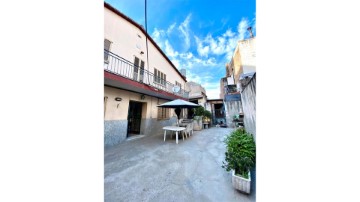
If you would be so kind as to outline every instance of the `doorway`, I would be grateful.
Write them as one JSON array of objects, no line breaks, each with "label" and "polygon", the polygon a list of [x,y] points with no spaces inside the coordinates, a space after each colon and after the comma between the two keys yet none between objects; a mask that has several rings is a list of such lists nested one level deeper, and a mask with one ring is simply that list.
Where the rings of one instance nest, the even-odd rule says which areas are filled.
[{"label": "doorway", "polygon": [[129,103],[128,116],[128,124],[127,137],[130,137],[134,135],[139,135],[140,133],[141,122],[142,114],[142,104],[144,103],[134,101],[130,101]]}]

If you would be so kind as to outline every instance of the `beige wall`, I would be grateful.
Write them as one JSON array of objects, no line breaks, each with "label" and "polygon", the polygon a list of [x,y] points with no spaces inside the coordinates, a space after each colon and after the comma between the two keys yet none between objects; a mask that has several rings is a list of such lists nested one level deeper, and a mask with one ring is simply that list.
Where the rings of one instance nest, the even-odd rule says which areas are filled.
[{"label": "beige wall", "polygon": [[[134,57],[137,57],[145,62],[145,69],[154,74],[154,68],[155,68],[166,74],[166,80],[171,83],[175,85],[175,81],[180,82],[184,88],[185,84],[185,81],[179,74],[155,47],[149,39],[148,41],[149,61],[150,67],[147,63],[146,50],[146,39],[145,35],[140,29],[107,8],[104,8],[104,38],[110,40],[112,43],[110,49],[110,51],[124,58],[132,63],[134,62]],[[139,54],[142,50],[145,54]]]},{"label": "beige wall", "polygon": [[[158,105],[169,101],[161,99],[145,95],[145,99],[141,100],[141,94],[118,89],[105,86],[104,89],[104,96],[107,96],[106,110],[104,120],[127,120],[128,113],[129,101],[137,101],[143,103],[142,114],[142,118],[144,119],[157,118],[158,109],[157,105]],[[174,110],[170,108],[170,117],[175,116]],[[123,101],[116,101],[115,98],[120,97]]]},{"label": "beige wall", "polygon": [[256,38],[251,38],[249,39],[239,41],[235,50],[231,61],[229,65],[229,69],[232,69],[235,77],[236,84],[239,80],[241,74],[244,73],[255,72],[256,70]]}]

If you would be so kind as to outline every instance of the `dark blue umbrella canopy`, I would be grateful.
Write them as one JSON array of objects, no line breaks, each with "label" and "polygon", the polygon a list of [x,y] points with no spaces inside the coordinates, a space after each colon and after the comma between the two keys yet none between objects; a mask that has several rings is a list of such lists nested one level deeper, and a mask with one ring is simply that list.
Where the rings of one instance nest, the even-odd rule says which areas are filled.
[{"label": "dark blue umbrella canopy", "polygon": [[178,99],[168,102],[162,104],[157,106],[157,107],[168,108],[175,108],[175,112],[177,115],[179,119],[180,116],[181,108],[186,108],[188,109],[200,107],[200,105],[186,101],[179,99]]},{"label": "dark blue umbrella canopy", "polygon": [[157,107],[168,108],[195,108],[200,107],[200,105],[190,102],[179,99],[178,99],[168,102],[162,104],[157,106]]}]

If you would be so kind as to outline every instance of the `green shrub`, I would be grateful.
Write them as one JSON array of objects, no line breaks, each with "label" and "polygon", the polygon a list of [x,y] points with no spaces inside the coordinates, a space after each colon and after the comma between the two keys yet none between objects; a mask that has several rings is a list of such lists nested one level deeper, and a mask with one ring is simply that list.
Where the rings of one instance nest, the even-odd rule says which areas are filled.
[{"label": "green shrub", "polygon": [[204,117],[209,118],[207,119],[211,119],[212,115],[210,111],[206,110],[204,112]]},{"label": "green shrub", "polygon": [[203,116],[205,111],[204,107],[201,106],[194,109],[195,116]]},{"label": "green shrub", "polygon": [[249,170],[255,166],[256,158],[256,148],[254,140],[252,135],[248,133],[242,128],[234,131],[224,140],[225,144],[226,144],[225,161],[222,166],[224,168],[228,171],[235,170],[235,173],[244,177],[248,179],[248,174]]}]

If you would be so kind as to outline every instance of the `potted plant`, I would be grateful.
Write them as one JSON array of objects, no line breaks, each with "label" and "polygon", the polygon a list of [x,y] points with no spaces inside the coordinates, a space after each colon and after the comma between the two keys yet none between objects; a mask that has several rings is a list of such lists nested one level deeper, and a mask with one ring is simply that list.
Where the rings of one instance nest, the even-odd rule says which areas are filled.
[{"label": "potted plant", "polygon": [[256,155],[256,149],[255,142],[252,135],[248,133],[242,127],[232,132],[224,141],[226,145],[225,160],[222,167],[228,171],[232,171],[232,183],[235,188],[245,193],[250,194],[251,180],[250,170],[255,167]]},{"label": "potted plant", "polygon": [[194,123],[193,128],[193,130],[197,131],[202,130],[203,126],[203,121],[202,123],[203,115],[205,110],[204,107],[200,106],[202,107],[195,108],[194,111],[194,116],[195,114],[194,119],[196,121],[192,122]]}]

